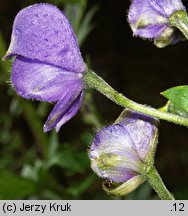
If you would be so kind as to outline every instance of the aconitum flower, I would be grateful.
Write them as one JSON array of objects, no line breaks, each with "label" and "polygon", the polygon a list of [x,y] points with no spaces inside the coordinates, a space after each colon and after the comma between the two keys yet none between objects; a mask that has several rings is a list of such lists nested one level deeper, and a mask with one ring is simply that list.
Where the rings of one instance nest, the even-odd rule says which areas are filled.
[{"label": "aconitum flower", "polygon": [[174,12],[182,10],[186,10],[181,1],[182,0],[133,0],[130,7],[128,14],[128,20],[135,36],[137,36],[148,39],[152,39],[156,45],[156,46],[160,47],[164,47],[170,44],[172,44],[176,43],[183,38],[180,33],[180,32],[169,24],[169,18]]},{"label": "aconitum flower", "polygon": [[128,182],[129,188],[131,184],[135,188],[135,183],[137,187],[142,181],[142,175],[149,167],[153,165],[154,161],[154,156],[156,148],[158,133],[157,124],[158,126],[158,120],[154,118],[131,110],[126,109],[123,112],[113,125],[107,127],[98,132],[92,144],[89,152],[89,156],[91,161],[91,166],[94,171],[102,178],[107,179],[115,183],[123,183]]},{"label": "aconitum flower", "polygon": [[86,66],[82,58],[76,38],[70,23],[62,12],[55,6],[48,4],[35,4],[20,11],[15,18],[10,46],[4,58],[14,57],[12,69],[11,80],[14,88],[19,95],[27,99],[35,99],[40,101],[44,101],[56,103],[44,126],[44,131],[47,132],[54,128],[58,131],[62,125],[74,116],[80,107],[82,101],[84,84],[82,79]]}]

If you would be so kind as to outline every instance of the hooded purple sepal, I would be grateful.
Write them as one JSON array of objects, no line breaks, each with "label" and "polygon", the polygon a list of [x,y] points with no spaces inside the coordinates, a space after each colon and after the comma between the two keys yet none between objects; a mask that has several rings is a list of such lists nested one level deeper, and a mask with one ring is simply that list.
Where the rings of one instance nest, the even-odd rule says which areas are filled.
[{"label": "hooded purple sepal", "polygon": [[32,5],[21,10],[17,15],[14,21],[12,34],[10,46],[4,59],[11,56],[15,55],[19,55],[32,60],[37,60],[41,62],[62,68],[67,71],[81,73],[86,70],[86,66],[81,55],[77,41],[74,32],[70,23],[63,13],[55,5],[45,4],[41,3]]},{"label": "hooded purple sepal", "polygon": [[[107,127],[98,132],[94,139],[93,143],[90,148],[89,155],[91,162],[91,166],[94,171],[99,176],[113,183],[118,184],[123,183],[127,182],[127,187],[130,187],[131,184],[133,190],[138,186],[145,180],[143,176],[149,167],[153,165],[158,135],[158,131],[157,127],[159,122],[158,120],[152,117],[127,109],[125,109],[120,116],[113,125]],[[129,188],[123,188],[127,191],[133,191]]]},{"label": "hooded purple sepal", "polygon": [[76,114],[80,107],[83,99],[83,91],[84,87],[83,74],[86,70],[86,66],[82,58],[75,35],[70,23],[61,11],[55,6],[48,4],[35,4],[20,11],[16,17],[14,23],[10,47],[5,57],[6,58],[13,56],[15,57],[13,63],[11,77],[12,84],[18,94],[27,99],[35,99],[40,101],[44,101],[56,103],[44,126],[44,131],[47,132],[54,128],[58,132],[63,124],[64,124]]},{"label": "hooded purple sepal", "polygon": [[156,118],[140,113],[137,112],[126,108],[123,111],[115,122],[115,124],[119,124],[124,126],[129,134],[131,138],[134,142],[134,146],[138,154],[140,159],[146,164],[153,165],[155,153],[158,141],[158,130],[159,120]]},{"label": "hooded purple sepal", "polygon": [[133,0],[130,7],[128,14],[128,20],[129,22],[134,35],[137,36],[147,39],[151,39],[154,41],[155,45],[161,48],[171,44],[174,44],[183,39],[183,37],[177,29],[173,27],[169,24],[169,18],[174,12],[178,11],[185,10],[185,8],[182,3],[181,0]]}]

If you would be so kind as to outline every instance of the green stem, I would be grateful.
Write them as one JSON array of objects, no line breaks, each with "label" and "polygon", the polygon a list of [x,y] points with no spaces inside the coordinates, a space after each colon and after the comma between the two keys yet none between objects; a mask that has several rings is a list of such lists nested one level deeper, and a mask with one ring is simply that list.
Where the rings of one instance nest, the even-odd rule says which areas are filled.
[{"label": "green stem", "polygon": [[155,167],[152,166],[148,171],[146,174],[146,178],[150,184],[162,200],[174,200],[175,198],[173,196],[168,190],[164,184],[159,174],[155,168]]},{"label": "green stem", "polygon": [[27,101],[26,102],[19,98],[18,99],[23,108],[23,113],[26,121],[36,141],[38,149],[41,154],[42,157],[45,158],[47,157],[48,139],[46,135],[43,131],[43,125],[38,118],[36,114],[36,111],[32,104]]},{"label": "green stem", "polygon": [[188,38],[188,17],[186,11],[182,10],[178,11],[177,11],[172,14],[169,18],[169,21],[171,25],[177,28],[183,33],[187,40]]},{"label": "green stem", "polygon": [[88,86],[89,87],[97,90],[117,104],[123,107],[131,109],[151,116],[181,125],[188,127],[188,118],[181,117],[177,115],[161,111],[148,106],[137,103],[129,99],[123,95],[119,93],[110,86],[100,77],[97,74],[90,70],[89,70],[85,72],[84,78],[85,82]]}]

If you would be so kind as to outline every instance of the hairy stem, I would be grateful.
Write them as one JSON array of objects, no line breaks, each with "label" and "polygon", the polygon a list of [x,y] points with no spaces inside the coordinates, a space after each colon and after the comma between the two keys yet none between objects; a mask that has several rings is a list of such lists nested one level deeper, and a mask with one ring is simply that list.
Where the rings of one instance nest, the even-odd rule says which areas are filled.
[{"label": "hairy stem", "polygon": [[181,117],[177,115],[165,112],[152,108],[152,107],[140,104],[133,101],[124,96],[123,94],[119,93],[115,90],[109,85],[100,77],[97,74],[90,70],[86,71],[84,77],[85,82],[88,86],[89,87],[97,90],[107,97],[108,98],[117,104],[123,107],[131,109],[154,117],[181,125],[188,127],[188,118]]},{"label": "hairy stem", "polygon": [[156,192],[162,200],[172,200],[176,199],[174,197],[168,190],[164,184],[159,174],[155,168],[155,167],[152,166],[148,171],[146,174],[146,178],[152,187]]}]

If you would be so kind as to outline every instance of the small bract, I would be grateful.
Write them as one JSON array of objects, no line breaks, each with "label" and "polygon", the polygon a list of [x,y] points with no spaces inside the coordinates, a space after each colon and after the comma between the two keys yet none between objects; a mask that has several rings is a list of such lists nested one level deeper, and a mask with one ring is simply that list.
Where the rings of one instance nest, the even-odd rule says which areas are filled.
[{"label": "small bract", "polygon": [[79,47],[74,33],[70,23],[63,13],[55,6],[48,4],[35,4],[24,9],[19,12],[16,17],[13,25],[13,29],[10,46],[4,58],[5,59],[14,56],[11,78],[13,86],[19,95],[27,99],[33,99],[50,102],[57,103],[48,118],[44,126],[44,131],[49,131],[55,127],[56,131],[59,131],[60,127],[77,113],[82,101],[84,84],[82,78],[83,74],[86,69],[86,66],[80,53]]}]

